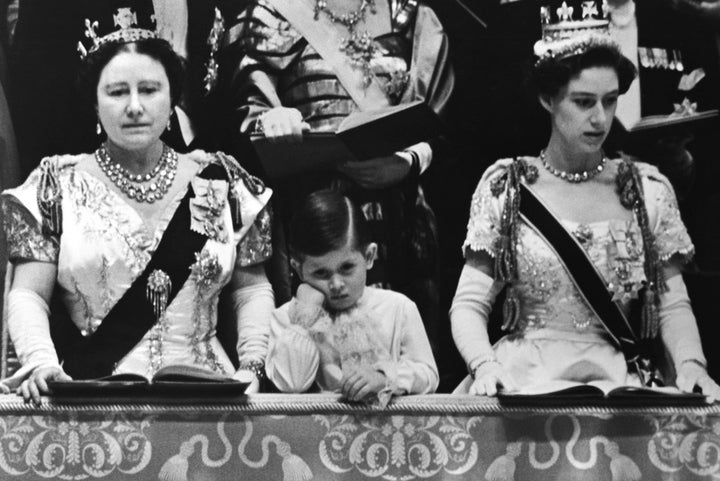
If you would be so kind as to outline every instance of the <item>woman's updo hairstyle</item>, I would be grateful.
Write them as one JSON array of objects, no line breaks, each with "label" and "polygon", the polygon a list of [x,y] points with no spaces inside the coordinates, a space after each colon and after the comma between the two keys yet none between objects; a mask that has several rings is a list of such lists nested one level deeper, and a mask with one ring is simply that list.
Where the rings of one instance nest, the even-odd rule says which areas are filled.
[{"label": "woman's updo hairstyle", "polygon": [[553,98],[569,83],[571,79],[577,76],[585,69],[596,67],[607,67],[613,69],[617,73],[619,84],[619,93],[624,94],[629,88],[637,73],[637,69],[629,59],[622,54],[617,46],[609,44],[604,44],[590,47],[582,53],[562,58],[549,58],[534,62],[529,68],[529,72],[527,76],[527,87],[530,94],[534,97]]},{"label": "woman's updo hairstyle", "polygon": [[301,260],[306,256],[321,256],[346,245],[349,235],[354,249],[362,252],[370,244],[371,240],[369,227],[362,211],[345,196],[335,191],[326,189],[317,191],[309,195],[301,204],[292,219],[290,224],[289,241],[290,253],[293,258]]},{"label": "woman's updo hairstyle", "polygon": [[171,103],[173,107],[179,103],[182,94],[185,76],[185,61],[176,54],[169,42],[159,38],[147,38],[128,43],[116,42],[104,43],[86,56],[78,74],[77,88],[87,105],[94,108],[97,103],[97,88],[102,71],[114,57],[123,52],[131,52],[146,55],[161,63],[169,80]]}]

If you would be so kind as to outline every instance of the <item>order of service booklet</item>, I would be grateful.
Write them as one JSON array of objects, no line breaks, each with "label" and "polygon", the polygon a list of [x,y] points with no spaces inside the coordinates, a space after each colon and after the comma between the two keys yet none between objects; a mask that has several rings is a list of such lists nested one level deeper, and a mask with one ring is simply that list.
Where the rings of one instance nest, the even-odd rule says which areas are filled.
[{"label": "order of service booklet", "polygon": [[141,375],[132,373],[116,374],[92,380],[49,381],[48,385],[52,396],[63,397],[146,395],[169,395],[192,396],[219,395],[242,395],[250,383],[239,381],[204,368],[190,365],[168,365],[158,370],[153,377],[149,379]]},{"label": "order of service booklet", "polygon": [[705,396],[699,393],[690,393],[681,391],[675,387],[641,387],[621,385],[607,381],[592,381],[587,383],[559,380],[535,385],[520,391],[498,393],[498,398],[501,403],[511,404],[554,405],[565,402],[572,403],[605,403],[629,405],[696,405],[705,403]]},{"label": "order of service booklet", "polygon": [[252,134],[251,141],[267,175],[274,179],[285,178],[299,173],[330,169],[345,161],[353,160],[358,161],[390,155],[414,144],[434,138],[443,131],[443,124],[437,114],[423,101],[416,101],[375,110],[354,112],[344,119],[335,132],[305,132],[302,142],[281,142],[271,141],[261,134]]}]

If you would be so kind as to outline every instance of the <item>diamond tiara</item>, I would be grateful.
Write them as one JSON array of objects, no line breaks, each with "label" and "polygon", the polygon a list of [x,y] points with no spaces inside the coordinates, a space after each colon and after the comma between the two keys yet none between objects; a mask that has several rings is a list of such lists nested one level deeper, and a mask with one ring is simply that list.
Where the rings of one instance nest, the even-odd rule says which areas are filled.
[{"label": "diamond tiara", "polygon": [[85,45],[79,40],[77,50],[82,58],[95,51],[102,45],[110,43],[130,43],[146,39],[158,38],[157,33],[153,30],[137,27],[137,14],[130,8],[118,8],[113,16],[113,25],[120,28],[103,36],[98,36],[99,21],[92,21],[86,18],[84,22],[85,27],[84,36],[88,38],[91,42],[89,48]]},{"label": "diamond tiara", "polygon": [[603,0],[599,10],[596,0],[583,0],[581,18],[577,19],[574,14],[576,9],[563,1],[561,6],[555,10],[556,18],[554,23],[550,8],[545,6],[540,9],[542,36],[534,45],[534,53],[538,58],[536,65],[546,60],[564,58],[581,54],[591,48],[599,46],[617,47],[616,42],[610,37],[607,2]]}]

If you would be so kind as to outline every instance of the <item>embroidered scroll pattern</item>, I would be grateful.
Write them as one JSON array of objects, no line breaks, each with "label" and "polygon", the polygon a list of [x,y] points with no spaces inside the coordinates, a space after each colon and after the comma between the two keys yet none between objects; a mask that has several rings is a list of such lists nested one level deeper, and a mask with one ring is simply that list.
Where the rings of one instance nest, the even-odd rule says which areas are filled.
[{"label": "embroidered scroll pattern", "polygon": [[130,475],[138,473],[144,469],[151,460],[152,446],[145,432],[151,422],[150,418],[134,421],[120,414],[108,420],[80,421],[73,413],[65,417],[36,416],[0,418],[0,470],[10,475],[17,476],[33,473],[39,477],[73,481],[104,477],[115,472]]},{"label": "embroidered scroll pattern", "polygon": [[651,422],[654,426],[656,431],[648,443],[648,456],[653,465],[663,472],[668,473],[676,473],[682,477],[682,473],[688,471],[698,476],[711,476],[715,479],[720,478],[720,420],[700,415],[677,414],[661,418],[657,417],[651,418]]},{"label": "embroidered scroll pattern", "polygon": [[320,458],[325,467],[336,473],[345,473],[355,470],[364,476],[394,481],[429,478],[441,472],[457,475],[467,473],[477,462],[479,448],[470,431],[481,422],[481,417],[462,419],[444,416],[417,417],[395,416],[384,417],[341,415],[317,415],[313,418],[327,429],[318,447]]}]

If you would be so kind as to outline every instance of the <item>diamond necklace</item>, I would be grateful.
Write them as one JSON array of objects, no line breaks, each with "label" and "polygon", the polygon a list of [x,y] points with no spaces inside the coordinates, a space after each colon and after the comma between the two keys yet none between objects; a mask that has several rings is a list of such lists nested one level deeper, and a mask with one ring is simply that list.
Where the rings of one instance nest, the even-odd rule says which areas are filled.
[{"label": "diamond necklace", "polygon": [[599,164],[592,169],[576,173],[572,173],[560,170],[552,166],[547,162],[544,148],[540,153],[540,159],[545,169],[557,177],[572,183],[580,183],[589,180],[602,172],[607,161],[607,157],[603,156]]},{"label": "diamond necklace", "polygon": [[332,11],[328,6],[328,0],[315,0],[314,19],[318,20],[321,12],[324,12],[333,23],[338,23],[348,28],[349,38],[342,39],[339,49],[346,54],[353,66],[360,68],[363,72],[363,81],[366,87],[371,83],[373,77],[370,62],[377,52],[374,42],[369,33],[366,31],[359,35],[355,30],[358,23],[365,18],[365,14],[368,7],[373,15],[377,12],[375,4],[375,0],[362,0],[358,8],[351,12],[344,14],[338,14]]},{"label": "diamond necklace", "polygon": [[178,159],[177,153],[168,146],[163,144],[163,152],[157,164],[147,175],[133,175],[118,163],[113,161],[105,145],[96,150],[95,157],[100,168],[111,181],[128,197],[139,202],[153,203],[163,198],[171,186],[176,174]]}]

